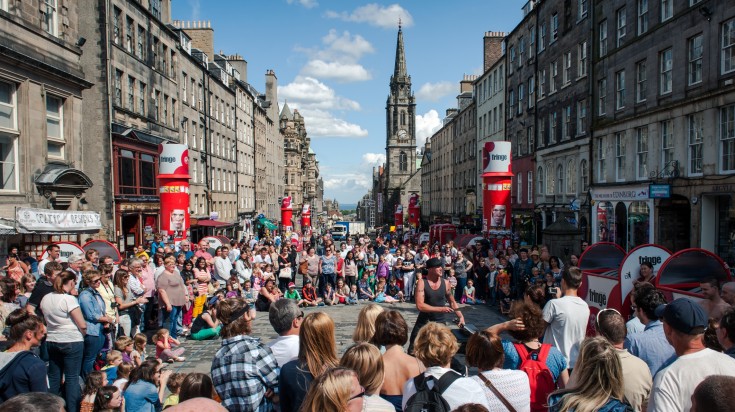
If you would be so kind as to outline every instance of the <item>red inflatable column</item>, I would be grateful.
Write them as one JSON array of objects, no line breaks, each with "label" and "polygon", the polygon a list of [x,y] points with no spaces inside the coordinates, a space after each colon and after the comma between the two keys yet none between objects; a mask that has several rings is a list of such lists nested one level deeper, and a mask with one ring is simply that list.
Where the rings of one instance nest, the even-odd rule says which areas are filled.
[{"label": "red inflatable column", "polygon": [[178,144],[160,144],[159,149],[159,172],[160,216],[161,228],[177,242],[188,237],[190,225],[189,200],[189,190],[188,149],[186,145]]},{"label": "red inflatable column", "polygon": [[503,141],[497,142],[486,142],[483,151],[483,231],[509,229],[511,225],[511,179],[513,175],[511,168],[511,143]]},{"label": "red inflatable column", "polygon": [[419,195],[415,193],[410,196],[408,209],[409,213],[409,224],[414,228],[418,228],[420,221],[420,216]]},{"label": "red inflatable column", "polygon": [[400,230],[398,229],[403,227],[403,219],[404,218],[403,213],[403,209],[402,205],[398,204],[395,211],[394,217],[396,230]]},{"label": "red inflatable column", "polygon": [[293,230],[292,221],[293,212],[292,207],[292,198],[289,196],[287,196],[282,199],[281,210],[281,222],[283,229],[284,234]]},{"label": "red inflatable column", "polygon": [[301,221],[302,231],[305,235],[306,231],[306,227],[307,228],[311,226],[311,222],[310,205],[305,203],[302,207],[302,212]]}]

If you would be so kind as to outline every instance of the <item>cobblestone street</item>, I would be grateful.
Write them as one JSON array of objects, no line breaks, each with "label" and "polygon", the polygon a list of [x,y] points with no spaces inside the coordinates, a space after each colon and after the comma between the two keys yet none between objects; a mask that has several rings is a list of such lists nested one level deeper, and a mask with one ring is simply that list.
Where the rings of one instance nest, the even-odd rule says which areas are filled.
[{"label": "cobblestone street", "polygon": [[[174,371],[183,373],[196,372],[201,372],[209,374],[212,359],[220,347],[219,339],[211,341],[182,340],[182,346],[186,348],[186,361],[182,363],[177,363],[171,366]],[[312,308],[303,309],[306,314],[316,311],[323,311],[327,313],[334,319],[336,326],[336,342],[339,357],[352,343],[352,334],[355,328],[359,312],[365,303],[359,305]],[[504,321],[505,317],[500,315],[497,309],[482,305],[478,306],[460,305],[467,323],[482,328]],[[259,337],[263,342],[268,342],[277,336],[269,323],[267,313],[258,312],[253,324],[253,336]],[[418,314],[415,305],[411,303],[397,303],[392,305],[388,304],[381,305],[387,310],[394,309],[400,311],[409,325],[409,334]],[[148,353],[152,353],[156,350],[151,346]],[[457,328],[453,324],[451,328]]]}]

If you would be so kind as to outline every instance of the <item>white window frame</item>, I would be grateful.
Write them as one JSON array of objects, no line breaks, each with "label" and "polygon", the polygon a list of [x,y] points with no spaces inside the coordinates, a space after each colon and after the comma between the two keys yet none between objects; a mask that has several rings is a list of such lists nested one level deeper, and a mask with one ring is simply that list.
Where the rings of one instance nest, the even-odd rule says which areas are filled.
[{"label": "white window frame", "polygon": [[539,70],[538,77],[538,99],[540,100],[544,98],[545,96],[546,73],[546,68],[544,68]]},{"label": "white window frame", "polygon": [[672,119],[659,122],[661,145],[661,170],[664,170],[669,163],[674,160],[674,146],[673,123]]},{"label": "white window frame", "polygon": [[647,98],[647,60],[642,60],[637,62],[635,66],[636,81],[635,86],[635,98],[637,103],[645,102]]},{"label": "white window frame", "polygon": [[44,30],[48,33],[53,36],[58,36],[58,0],[42,0],[45,7],[46,8],[42,11],[44,22],[46,26]]},{"label": "white window frame", "polygon": [[535,104],[535,77],[531,76],[528,81],[528,106],[529,108],[533,108]]},{"label": "white window frame", "polygon": [[[65,159],[65,146],[66,142],[64,138],[64,99],[61,97],[47,93],[46,96],[46,118],[47,150],[47,154],[48,158],[59,159]],[[50,136],[48,124],[52,121],[58,122],[58,128],[60,136]],[[48,110],[49,104],[49,100],[55,100],[58,105],[58,116]],[[48,150],[50,146],[59,146],[59,155],[52,155],[50,151]]]},{"label": "white window frame", "polygon": [[639,35],[643,34],[648,31],[649,26],[648,15],[649,9],[648,4],[648,0],[637,0],[637,34]]},{"label": "white window frame", "polygon": [[556,60],[551,63],[550,64],[549,74],[550,78],[549,85],[549,96],[557,91],[556,82],[556,78],[558,74],[558,60]]},{"label": "white window frame", "polygon": [[576,112],[577,114],[576,121],[576,136],[581,136],[586,134],[586,122],[587,124],[586,115],[586,99],[583,99],[577,102]]},{"label": "white window frame", "polygon": [[139,80],[138,87],[139,92],[138,95],[138,112],[145,117],[147,108],[146,107],[146,95],[147,87],[145,83]]},{"label": "white window frame", "polygon": [[606,151],[604,146],[605,140],[604,142],[604,137],[600,137],[597,154],[598,165],[597,169],[598,173],[598,182],[602,182],[602,183],[606,182]]},{"label": "white window frame", "polygon": [[687,54],[688,58],[687,75],[687,79],[688,85],[694,85],[702,82],[703,45],[703,34],[701,33],[691,37],[687,41]]},{"label": "white window frame", "polygon": [[625,181],[625,168],[626,164],[625,160],[626,156],[626,151],[625,132],[618,132],[614,134],[615,138],[615,177],[617,182]]},{"label": "white window frame", "polygon": [[660,7],[660,12],[661,22],[665,22],[673,17],[673,0],[661,0]]},{"label": "white window frame", "polygon": [[550,44],[554,42],[558,39],[558,30],[559,26],[558,15],[557,13],[553,13],[551,17],[550,29],[551,33]]},{"label": "white window frame", "polygon": [[599,57],[602,57],[606,55],[608,50],[607,40],[608,36],[607,29],[607,20],[605,19],[599,23],[598,27],[599,35],[598,39]]},{"label": "white window frame", "polygon": [[673,88],[673,48],[669,48],[664,50],[659,53],[659,86],[660,94],[662,95],[671,93]]},{"label": "white window frame", "polygon": [[562,132],[561,139],[566,140],[570,139],[571,135],[571,120],[572,114],[571,105],[568,105],[562,108]]},{"label": "white window frame", "polygon": [[555,176],[552,162],[548,161],[546,165],[546,184],[545,182],[546,190],[546,195],[553,195],[555,192]]},{"label": "white window frame", "polygon": [[527,174],[527,203],[533,204],[533,192],[534,186],[533,175],[533,171],[528,171]]},{"label": "white window frame", "polygon": [[554,111],[549,114],[549,143],[552,144],[557,142],[557,135],[556,137],[557,127],[558,115],[556,111]]},{"label": "white window frame", "polygon": [[516,200],[518,204],[522,203],[522,198],[523,198],[522,194],[523,190],[523,177],[522,179],[523,174],[524,173],[520,172],[515,176],[516,180]]},{"label": "white window frame", "polygon": [[557,166],[556,171],[556,175],[555,190],[556,194],[563,195],[566,188],[565,185],[565,169],[562,161]]},{"label": "white window frame", "polygon": [[615,100],[615,106],[616,110],[621,110],[625,108],[625,70],[622,70],[615,73],[615,85],[616,89]]},{"label": "white window frame", "polygon": [[649,143],[649,131],[647,125],[642,127],[636,128],[636,175],[638,180],[648,179],[648,165]]},{"label": "white window frame", "polygon": [[537,190],[536,192],[538,196],[541,196],[545,194],[545,186],[544,188],[545,179],[544,170],[542,166],[538,166],[537,169]]},{"label": "white window frame", "polygon": [[580,172],[579,172],[582,185],[582,191],[584,192],[588,191],[589,185],[589,172],[588,163],[586,159],[582,159],[580,163]]},{"label": "white window frame", "polygon": [[572,52],[568,51],[563,54],[563,70],[562,87],[569,85],[571,81]]},{"label": "white window frame", "polygon": [[578,67],[577,78],[581,78],[587,76],[587,42],[586,40],[578,45]]},{"label": "white window frame", "polygon": [[[18,145],[19,136],[17,115],[18,111],[17,89],[15,84],[7,81],[0,81],[8,87],[9,102],[0,102],[0,109],[5,113],[9,113],[9,117],[11,122],[10,127],[0,127],[0,140],[7,141],[8,145],[11,149],[11,153],[4,153],[1,149],[0,166],[0,193],[19,193]],[[3,172],[7,164],[11,171],[7,174]],[[13,186],[10,188],[5,188],[6,184]]]},{"label": "white window frame", "polygon": [[570,195],[575,195],[577,190],[577,184],[576,180],[577,176],[575,164],[576,159],[571,159],[567,162],[566,173],[566,193]]},{"label": "white window frame", "polygon": [[578,21],[581,20],[587,16],[588,12],[588,0],[578,0]]},{"label": "white window frame", "polygon": [[720,162],[720,173],[731,173],[735,172],[735,104],[732,105],[721,107],[719,111],[719,142],[718,149]]},{"label": "white window frame", "polygon": [[616,11],[616,47],[620,47],[622,45],[624,37],[626,36],[626,27],[627,23],[626,8],[622,7]]},{"label": "white window frame", "polygon": [[597,81],[598,93],[598,116],[602,116],[606,114],[607,87],[607,81],[606,76]]},{"label": "white window frame", "polygon": [[539,29],[539,43],[537,53],[539,54],[545,50],[546,44],[546,23],[544,22],[540,24]]},{"label": "white window frame", "polygon": [[[720,45],[721,43],[721,74],[726,74],[735,72],[735,18],[734,18],[727,21],[722,24],[722,30]],[[725,40],[729,41],[727,44]]]},{"label": "white window frame", "polygon": [[520,114],[519,115],[523,113],[523,108],[525,101],[525,83],[521,82],[518,87],[517,114]]},{"label": "white window frame", "polygon": [[688,139],[687,170],[689,176],[703,176],[703,139],[704,135],[703,130],[703,124],[704,120],[701,112],[688,115],[687,118],[687,133]]}]

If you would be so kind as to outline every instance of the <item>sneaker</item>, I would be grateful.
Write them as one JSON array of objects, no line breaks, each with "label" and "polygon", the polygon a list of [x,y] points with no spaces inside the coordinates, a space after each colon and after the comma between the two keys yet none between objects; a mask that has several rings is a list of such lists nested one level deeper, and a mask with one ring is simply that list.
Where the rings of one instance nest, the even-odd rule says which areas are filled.
[{"label": "sneaker", "polygon": [[186,359],[186,357],[179,357],[175,360],[179,362],[184,362]]}]

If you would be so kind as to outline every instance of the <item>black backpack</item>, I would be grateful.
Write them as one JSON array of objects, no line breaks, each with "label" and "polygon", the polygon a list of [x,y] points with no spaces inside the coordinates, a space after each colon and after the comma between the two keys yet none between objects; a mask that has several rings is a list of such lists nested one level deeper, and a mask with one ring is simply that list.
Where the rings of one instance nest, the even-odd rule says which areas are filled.
[{"label": "black backpack", "polygon": [[[416,388],[416,393],[409,398],[403,411],[406,412],[451,412],[452,409],[442,395],[445,390],[456,380],[462,376],[452,370],[444,374],[438,381],[433,377],[428,375],[422,374],[414,378],[414,384]],[[430,380],[434,381],[433,388],[429,389],[426,383]]]}]

